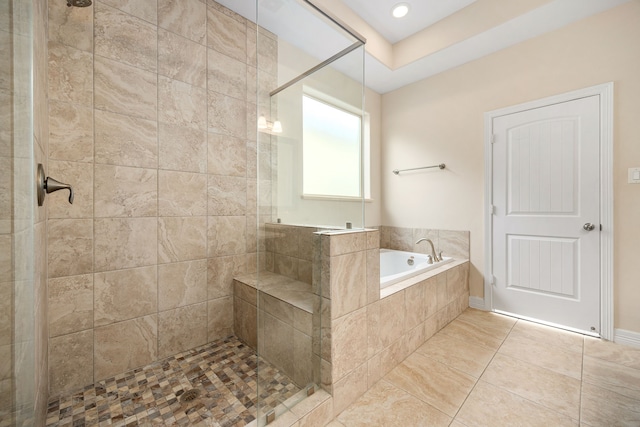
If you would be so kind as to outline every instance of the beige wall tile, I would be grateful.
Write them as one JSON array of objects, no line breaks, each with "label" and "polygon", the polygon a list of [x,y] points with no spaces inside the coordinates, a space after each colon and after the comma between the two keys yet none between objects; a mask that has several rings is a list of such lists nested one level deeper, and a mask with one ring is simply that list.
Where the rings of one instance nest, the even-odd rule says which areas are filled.
[{"label": "beige wall tile", "polygon": [[250,161],[247,156],[247,146],[244,140],[230,136],[213,133],[208,133],[208,172],[213,174],[231,176],[237,176],[242,177],[246,175],[247,166]]},{"label": "beige wall tile", "polygon": [[404,331],[408,331],[417,326],[426,320],[426,313],[424,303],[425,299],[426,285],[424,282],[420,282],[404,290],[405,300],[405,314]]},{"label": "beige wall tile", "polygon": [[278,64],[277,60],[278,54],[278,43],[276,38],[263,36],[265,32],[261,28],[260,32],[260,36],[257,41],[257,57],[258,55],[257,64],[259,69],[271,76],[277,76],[277,70]]},{"label": "beige wall tile", "polygon": [[438,250],[443,252],[443,255],[453,257],[457,259],[469,259],[470,253],[470,242],[469,238],[470,234],[468,231],[457,231],[439,230],[439,246]]},{"label": "beige wall tile", "polygon": [[247,20],[246,41],[247,49],[246,56],[247,64],[255,68],[257,65],[257,25],[249,20]]},{"label": "beige wall tile", "polygon": [[159,133],[158,137],[159,153],[159,168],[164,169],[205,173],[207,165],[207,133],[203,130],[164,123],[159,123]]},{"label": "beige wall tile", "polygon": [[210,90],[244,101],[246,98],[246,88],[247,84],[246,80],[247,72],[246,64],[244,60],[240,61],[217,51],[213,49],[209,49],[207,53],[207,72],[208,86]]},{"label": "beige wall tile", "polygon": [[94,77],[95,83],[94,108],[137,117],[149,120],[156,120],[158,103],[157,88],[158,76],[154,73],[150,72],[101,57],[97,55],[94,60]]},{"label": "beige wall tile", "polygon": [[294,306],[279,299],[273,297],[263,292],[258,292],[258,305],[263,311],[288,325],[293,325],[293,312]]},{"label": "beige wall tile", "polygon": [[413,230],[408,228],[393,227],[389,227],[388,230],[389,241],[388,242],[388,248],[397,250],[406,251],[412,251],[414,246],[413,234]]},{"label": "beige wall tile", "polygon": [[198,129],[202,130],[206,129],[207,117],[207,94],[205,89],[194,86],[175,80],[160,76],[158,78],[158,119],[160,122]]},{"label": "beige wall tile", "polygon": [[208,129],[210,133],[214,133],[241,138],[245,138],[247,133],[246,103],[244,100],[240,100],[214,92],[208,91],[208,107],[206,110],[208,114]]},{"label": "beige wall tile", "polygon": [[348,407],[367,391],[367,367],[366,363],[359,366],[342,379],[334,382],[333,387],[334,416],[339,414]]},{"label": "beige wall tile", "polygon": [[138,267],[155,264],[158,259],[158,250],[157,246],[158,236],[157,232],[158,222],[156,218],[114,218],[110,219],[95,219],[94,224],[94,229],[95,240],[94,244],[95,262],[95,271],[102,271]]},{"label": "beige wall tile", "polygon": [[197,303],[201,301],[206,301],[207,297],[207,260],[192,261],[158,265],[158,310],[162,311]]},{"label": "beige wall tile", "polygon": [[96,327],[107,325],[112,323],[156,313],[158,309],[157,271],[155,266],[132,269],[95,273],[94,278],[94,287],[95,291],[94,298],[94,323]]},{"label": "beige wall tile", "polygon": [[47,196],[46,203],[49,218],[91,218],[93,214],[93,166],[89,163],[69,162],[49,160],[48,165],[48,169],[45,173],[57,180],[71,185],[74,191],[74,197],[73,204],[68,203],[69,192],[64,190]]},{"label": "beige wall tile", "polygon": [[156,24],[158,16],[157,5],[155,0],[102,0],[102,3],[104,3],[115,8],[132,15],[145,20],[153,24]]},{"label": "beige wall tile", "polygon": [[437,253],[439,250],[439,231],[430,229],[413,229],[413,247],[412,251],[417,253],[432,254],[431,247],[428,242],[422,242],[418,244],[414,243],[421,239],[424,238],[430,239],[433,243]]},{"label": "beige wall tile", "polygon": [[131,15],[105,5],[101,2],[97,2],[94,6],[94,36],[95,54],[110,59],[152,72],[157,72],[157,27]]},{"label": "beige wall tile", "polygon": [[85,162],[91,162],[93,159],[93,110],[89,107],[50,100],[49,105],[49,159]]},{"label": "beige wall tile", "polygon": [[336,318],[366,305],[367,296],[366,275],[366,251],[361,251],[333,257],[330,262],[331,274],[331,279],[332,318]]},{"label": "beige wall tile", "polygon": [[239,298],[253,305],[257,305],[257,291],[255,287],[250,286],[238,281],[239,280],[234,280],[234,296]]},{"label": "beige wall tile", "polygon": [[238,216],[208,216],[208,257],[240,254],[245,252],[246,245],[245,234],[245,218]]},{"label": "beige wall tile", "polygon": [[95,109],[95,163],[101,163],[130,166],[153,168],[158,166],[158,127],[157,122]]},{"label": "beige wall tile", "polygon": [[203,174],[167,171],[160,170],[158,173],[158,189],[159,193],[158,206],[159,216],[199,216],[207,214],[207,176]]},{"label": "beige wall tile", "polygon": [[284,372],[288,376],[293,377],[294,363],[293,340],[294,329],[291,325],[283,322],[271,315],[261,310],[258,312],[259,318],[259,333],[258,338],[260,347],[258,351],[262,350],[262,356],[268,361]]},{"label": "beige wall tile", "polygon": [[305,334],[295,329],[293,331],[293,368],[292,377],[293,381],[301,387],[305,387],[309,383],[313,382],[313,368],[312,341],[311,336]]},{"label": "beige wall tile", "polygon": [[235,335],[255,350],[257,347],[257,309],[255,305],[252,305],[240,298],[234,296],[234,317],[233,330]]},{"label": "beige wall tile", "polygon": [[[246,257],[242,255],[215,257],[207,259],[207,299],[213,299],[233,295],[233,285],[234,277],[245,273],[247,269],[247,264]],[[255,295],[253,295],[253,302],[255,305]],[[241,287],[246,285],[237,285]]]},{"label": "beige wall tile", "polygon": [[352,233],[347,233],[332,235],[330,241],[330,256],[336,256],[354,252],[358,252],[366,250],[366,232],[356,232]]},{"label": "beige wall tile", "polygon": [[94,329],[95,342],[94,377],[96,381],[142,366],[157,359],[157,315],[150,315]]},{"label": "beige wall tile", "polygon": [[49,60],[48,67],[49,99],[68,102],[85,106],[91,106],[93,97],[93,78],[92,80],[93,54],[86,52],[54,42],[49,42],[48,49]]},{"label": "beige wall tile", "polygon": [[186,306],[158,313],[158,357],[164,357],[169,356],[198,346],[203,345],[207,342],[207,302]]},{"label": "beige wall tile", "polygon": [[278,254],[274,254],[273,259],[273,272],[290,278],[297,279],[298,275],[298,262],[297,258],[287,256]]},{"label": "beige wall tile", "polygon": [[237,216],[246,214],[246,201],[247,197],[246,190],[246,178],[215,175],[208,175],[208,211],[209,215],[218,215]]},{"label": "beige wall tile", "polygon": [[95,165],[95,196],[95,217],[132,217],[157,216],[157,195],[158,187],[156,170],[107,165]]},{"label": "beige wall tile", "polygon": [[233,333],[233,322],[234,318],[233,313],[233,297],[230,296],[207,301],[208,316],[207,325],[208,323],[207,338],[208,342],[221,338],[227,337]]},{"label": "beige wall tile", "polygon": [[333,365],[332,377],[335,381],[339,380],[358,366],[366,362],[367,356],[367,308],[362,308],[338,319],[334,319],[331,323],[331,335],[332,357],[331,361]]},{"label": "beige wall tile", "polygon": [[242,62],[246,62],[246,24],[237,20],[218,10],[211,6],[207,7],[207,46]]},{"label": "beige wall tile", "polygon": [[438,287],[438,279],[435,277],[433,277],[424,281],[424,298],[423,305],[425,312],[425,319],[428,319],[436,313],[438,309],[438,295],[437,291]]},{"label": "beige wall tile", "polygon": [[65,2],[48,2],[48,39],[83,51],[92,52],[93,48],[92,38],[93,38],[93,8],[68,7]]},{"label": "beige wall tile", "polygon": [[330,395],[322,390],[315,392],[312,396],[305,399],[292,408],[291,409],[293,413],[300,417],[299,423],[300,427],[326,426],[333,418],[333,400]]},{"label": "beige wall tile", "polygon": [[93,221],[89,219],[57,219],[48,221],[47,249],[48,261],[48,274],[50,278],[56,277],[77,275],[93,272]]},{"label": "beige wall tile", "polygon": [[199,0],[158,0],[158,25],[175,33],[201,44],[206,44],[207,20],[206,3]]},{"label": "beige wall tile", "polygon": [[164,263],[198,259],[206,258],[206,229],[207,217],[165,217],[158,219],[158,259],[160,263]]},{"label": "beige wall tile", "polygon": [[368,353],[370,357],[392,344],[403,332],[405,312],[404,303],[404,292],[402,291],[391,295],[373,304],[367,306]]},{"label": "beige wall tile", "polygon": [[90,274],[50,279],[48,281],[48,322],[49,336],[54,337],[91,328],[93,327],[93,276]]},{"label": "beige wall tile", "polygon": [[67,335],[51,338],[49,344],[49,379],[50,393],[52,397],[58,395],[62,392],[80,388],[94,381],[93,370],[93,355],[94,335],[93,330],[88,330]]}]

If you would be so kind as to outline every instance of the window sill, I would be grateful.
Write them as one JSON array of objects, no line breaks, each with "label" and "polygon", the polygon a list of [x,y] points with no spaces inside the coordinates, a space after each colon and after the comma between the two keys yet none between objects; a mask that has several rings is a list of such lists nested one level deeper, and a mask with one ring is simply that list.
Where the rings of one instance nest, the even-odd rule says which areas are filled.
[{"label": "window sill", "polygon": [[[363,198],[362,197],[344,196],[317,195],[305,194],[301,194],[301,198],[305,200],[317,200],[332,201],[355,202],[362,202]],[[368,198],[363,200],[367,203],[371,203],[375,200]]]}]

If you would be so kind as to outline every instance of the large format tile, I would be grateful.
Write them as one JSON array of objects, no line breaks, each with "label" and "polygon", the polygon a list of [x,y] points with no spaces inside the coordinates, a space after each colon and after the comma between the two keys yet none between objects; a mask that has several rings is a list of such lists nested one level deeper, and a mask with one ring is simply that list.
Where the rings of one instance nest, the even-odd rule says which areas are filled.
[{"label": "large format tile", "polygon": [[446,334],[474,344],[483,346],[492,349],[497,350],[504,340],[504,336],[497,336],[493,333],[485,329],[484,325],[473,324],[457,319],[455,319],[444,328],[441,332]]},{"label": "large format tile", "polygon": [[207,341],[207,302],[178,308],[171,310],[158,313],[158,356],[163,357],[171,355],[205,344]]},{"label": "large format tile", "polygon": [[497,337],[506,337],[512,329],[518,320],[511,317],[505,316],[491,312],[469,308],[462,313],[457,319],[480,326],[487,332],[492,333]]},{"label": "large format tile", "polygon": [[497,354],[491,362],[482,376],[482,380],[505,389],[522,397],[577,420],[579,415],[581,381],[514,358]]},{"label": "large format tile", "polygon": [[234,320],[233,315],[233,297],[230,296],[207,301],[207,309],[208,313],[207,322],[208,327],[207,330],[208,341],[212,341],[221,338],[227,337],[233,333],[233,324]]},{"label": "large format tile", "polygon": [[145,20],[153,24],[156,24],[158,16],[156,0],[101,0],[101,2],[110,6],[118,9],[126,13]]},{"label": "large format tile", "polygon": [[242,62],[246,62],[246,23],[228,15],[219,10],[212,4],[207,9],[207,46]]},{"label": "large format tile", "polygon": [[48,2],[48,39],[84,51],[91,52],[93,49],[92,37],[93,33],[93,12],[92,8],[69,7],[63,2],[58,2],[52,1]]},{"label": "large format tile", "polygon": [[95,159],[96,163],[139,167],[154,168],[158,166],[158,122],[125,115],[95,109]]},{"label": "large format tile", "polygon": [[94,181],[95,217],[134,217],[157,216],[158,195],[157,170],[106,165],[95,165],[94,172]]},{"label": "large format tile", "polygon": [[158,121],[165,123],[187,127],[202,130],[206,130],[207,120],[207,94],[206,89],[197,87],[180,81],[158,76]]},{"label": "large format tile", "polygon": [[94,379],[93,372],[94,335],[93,330],[89,330],[52,338],[49,343],[49,380],[50,392],[53,397],[63,391],[77,389],[92,383]]},{"label": "large format tile", "polygon": [[161,27],[201,44],[206,44],[207,22],[206,2],[199,0],[158,0],[157,4],[158,12],[158,25]]},{"label": "large format tile", "polygon": [[332,257],[330,260],[330,281],[332,305],[332,318],[337,318],[360,308],[366,305],[366,251],[360,251]]},{"label": "large format tile", "polygon": [[204,174],[158,170],[158,214],[161,216],[204,216],[207,212],[207,176]]},{"label": "large format tile", "polygon": [[159,156],[158,165],[160,169],[205,173],[207,166],[207,135],[206,131],[194,128],[164,123],[158,123],[158,136]]},{"label": "large format tile", "polygon": [[247,192],[246,191],[246,178],[214,175],[208,175],[208,215],[219,215],[235,216],[244,215],[246,211]]},{"label": "large format tile", "polygon": [[93,78],[92,80],[93,54],[79,50],[51,41],[48,46],[48,58],[49,58],[48,69],[49,98],[52,100],[64,101],[85,106],[91,106],[93,97]]},{"label": "large format tile", "polygon": [[[207,262],[207,299],[213,299],[233,295],[233,282],[235,276],[246,273],[247,267],[247,261],[245,255],[237,255],[233,256],[226,256],[209,258]],[[255,294],[252,300],[255,306]],[[249,302],[252,298],[245,298]]]},{"label": "large format tile", "polygon": [[79,331],[93,327],[93,312],[94,308],[93,299],[93,276],[90,274],[48,279],[48,302],[49,336],[53,337]]},{"label": "large format tile", "polygon": [[94,247],[95,259],[94,263],[96,271],[104,271],[145,266],[157,263],[158,257],[157,240],[158,242],[157,230],[158,226],[156,218],[107,218],[94,220],[94,232],[95,238]]},{"label": "large format tile", "polygon": [[207,217],[201,216],[196,217],[164,217],[158,219],[158,261],[162,263],[201,259],[206,258],[206,254],[207,236],[206,232],[207,222]]},{"label": "large format tile", "polygon": [[556,427],[565,426],[578,426],[578,421],[543,407],[516,395],[489,384],[481,380],[475,387],[454,419],[467,426],[480,427],[484,426],[488,427],[535,426],[552,426]]},{"label": "large format tile", "polygon": [[442,333],[438,333],[432,337],[416,351],[437,361],[476,377],[480,376],[491,360],[496,351],[488,348],[459,339]]},{"label": "large format tile", "polygon": [[583,381],[614,392],[633,399],[640,401],[640,369],[636,369],[610,362],[588,356],[584,356]]},{"label": "large format tile", "polygon": [[94,277],[94,323],[96,327],[110,324],[116,322],[152,314],[158,311],[157,303],[158,299],[157,290],[157,272],[155,266],[96,273]]},{"label": "large format tile", "polygon": [[207,75],[208,89],[235,98],[244,100],[246,95],[246,87],[247,69],[245,61],[240,61],[210,48],[207,53]]},{"label": "large format tile", "polygon": [[95,55],[94,64],[94,77],[95,81],[94,108],[150,120],[156,120],[158,103],[157,88],[158,78],[157,74]]},{"label": "large format tile", "polygon": [[157,27],[145,21],[99,2],[94,5],[94,38],[95,54],[152,72],[157,72]]},{"label": "large format tile", "polygon": [[380,381],[337,417],[338,421],[347,426],[361,427],[378,426],[448,426],[452,419],[433,407],[421,401],[384,380]]},{"label": "large format tile", "polygon": [[58,161],[50,159],[48,163],[48,175],[54,177],[60,182],[71,183],[74,191],[74,199],[73,204],[69,204],[68,199],[69,192],[63,191],[56,194],[48,196],[46,204],[48,211],[48,218],[91,218],[93,215],[93,199],[94,193],[93,189],[94,171],[93,165],[89,163],[78,162]]},{"label": "large format tile", "polygon": [[614,427],[621,426],[631,427],[640,425],[640,400],[631,398],[585,382],[582,387],[581,410],[580,421],[591,427],[608,426]]},{"label": "large format tile", "polygon": [[93,161],[93,153],[94,149],[93,138],[93,110],[89,107],[51,100],[49,102],[49,158],[53,159],[70,161],[89,162]]},{"label": "large format tile", "polygon": [[525,336],[529,338],[537,340],[572,351],[579,353],[583,353],[583,343],[584,339],[582,335],[560,329],[547,326],[531,322],[519,320],[513,328],[511,336]]},{"label": "large format tile", "polygon": [[423,401],[435,407],[446,414],[453,417],[461,406],[476,381],[472,376],[451,368],[419,353],[414,353],[387,375],[385,379]]},{"label": "large format tile", "polygon": [[332,334],[331,341],[332,348],[333,380],[336,381],[340,379],[358,366],[366,362],[367,356],[367,312],[366,307],[339,318],[332,320],[331,329]]},{"label": "large format tile", "polygon": [[207,299],[207,260],[200,260],[158,265],[158,310],[162,311],[188,305],[194,304]]},{"label": "large format tile", "polygon": [[247,164],[249,163],[247,157],[247,146],[244,139],[236,138],[229,136],[212,133],[208,133],[208,152],[207,156],[208,162],[208,173],[213,174],[231,176],[246,176]]},{"label": "large format tile", "polygon": [[562,374],[570,376],[577,379],[581,379],[582,375],[582,354],[564,348],[549,344],[545,339],[539,338],[535,339],[528,336],[511,333],[500,348],[499,353],[513,357]]},{"label": "large format tile", "polygon": [[95,342],[94,357],[94,377],[96,381],[148,364],[157,359],[157,315],[151,315],[97,328],[94,331]]},{"label": "large format tile", "polygon": [[94,233],[93,226],[93,221],[89,219],[60,219],[60,220],[48,220],[48,242],[47,246],[48,264],[48,271],[49,277],[56,277],[69,276],[88,273],[92,273],[93,259],[93,249],[92,251]]},{"label": "large format tile", "polygon": [[606,341],[598,338],[585,337],[584,344],[584,355],[587,356],[615,363],[637,369],[640,369],[640,349],[635,348],[628,346]]},{"label": "large format tile", "polygon": [[244,101],[215,92],[209,90],[208,95],[208,108],[205,110],[208,114],[208,129],[210,133],[215,133],[240,138],[246,138],[247,126],[246,102]]},{"label": "large format tile", "polygon": [[216,256],[233,255],[244,253],[246,249],[246,220],[244,216],[208,216],[208,257]]}]

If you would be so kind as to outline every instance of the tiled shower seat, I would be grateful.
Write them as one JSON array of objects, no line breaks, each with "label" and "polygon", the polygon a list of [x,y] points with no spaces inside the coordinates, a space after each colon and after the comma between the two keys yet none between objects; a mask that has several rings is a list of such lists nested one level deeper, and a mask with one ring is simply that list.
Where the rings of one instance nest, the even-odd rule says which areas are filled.
[{"label": "tiled shower seat", "polygon": [[[238,337],[250,346],[258,351],[261,357],[278,367],[300,387],[304,387],[313,381],[313,352],[312,341],[314,300],[320,298],[312,292],[312,285],[270,272],[259,272],[234,278],[234,329]],[[260,347],[256,348],[259,341]],[[258,290],[258,280],[260,285]]]}]

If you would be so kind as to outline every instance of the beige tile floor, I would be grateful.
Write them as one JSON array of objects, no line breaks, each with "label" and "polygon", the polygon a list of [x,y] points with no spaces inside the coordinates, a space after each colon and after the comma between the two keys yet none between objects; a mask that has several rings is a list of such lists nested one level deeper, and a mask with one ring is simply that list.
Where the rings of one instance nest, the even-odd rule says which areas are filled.
[{"label": "beige tile floor", "polygon": [[369,391],[337,417],[329,426],[333,427],[380,426],[450,426],[456,427],[497,426],[590,426],[640,426],[640,350],[492,313],[467,308],[464,313],[433,337],[375,385]]}]

